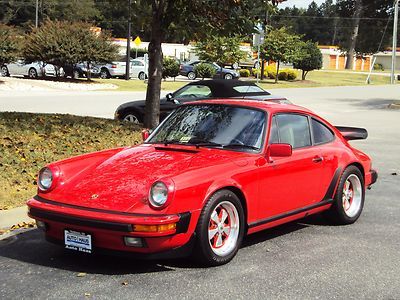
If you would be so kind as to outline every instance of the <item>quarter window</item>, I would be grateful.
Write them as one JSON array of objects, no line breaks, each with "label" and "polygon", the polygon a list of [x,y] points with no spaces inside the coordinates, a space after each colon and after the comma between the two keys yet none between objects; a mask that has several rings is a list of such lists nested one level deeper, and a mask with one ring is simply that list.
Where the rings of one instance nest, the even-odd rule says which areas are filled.
[{"label": "quarter window", "polygon": [[321,144],[330,142],[334,139],[334,135],[330,129],[326,126],[320,122],[314,119],[312,119],[312,127],[314,142],[316,144]]},{"label": "quarter window", "polygon": [[275,117],[272,119],[271,130],[269,141],[269,144],[272,144],[279,143],[279,140],[278,129],[276,121],[276,117]]},{"label": "quarter window", "polygon": [[276,120],[279,132],[279,143],[286,143],[292,145],[293,149],[311,146],[311,138],[308,120],[308,117],[300,115],[294,114],[280,114],[276,116]]}]

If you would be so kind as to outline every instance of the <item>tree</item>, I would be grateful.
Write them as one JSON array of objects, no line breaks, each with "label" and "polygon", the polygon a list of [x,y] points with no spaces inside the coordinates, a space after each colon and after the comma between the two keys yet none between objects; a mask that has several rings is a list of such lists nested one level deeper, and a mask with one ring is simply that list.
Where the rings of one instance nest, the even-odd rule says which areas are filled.
[{"label": "tree", "polygon": [[[388,20],[393,14],[393,0],[378,0],[374,1],[362,0],[338,0],[336,4],[337,8],[338,14],[343,20],[338,35],[339,47],[348,53],[348,61],[353,62],[354,55],[361,55],[374,53],[383,50],[391,45],[391,33],[392,23]],[[387,24],[390,25],[385,32]],[[350,55],[352,51],[353,56]],[[377,48],[381,45],[380,49]]]},{"label": "tree", "polygon": [[19,42],[17,37],[16,36],[16,32],[14,28],[4,25],[0,24],[0,67],[4,64],[9,63],[17,59],[18,54],[19,50]]},{"label": "tree", "polygon": [[300,47],[293,60],[293,64],[294,68],[302,70],[302,80],[305,80],[307,75],[309,71],[320,69],[322,68],[322,54],[316,43],[311,41],[306,42],[301,42],[299,45]]},{"label": "tree", "polygon": [[159,120],[159,104],[162,74],[162,53],[161,44],[166,38],[169,32],[179,32],[183,38],[188,37],[195,40],[199,40],[207,36],[215,35],[222,36],[235,36],[247,35],[254,31],[254,12],[262,7],[268,7],[268,1],[262,0],[194,0],[190,1],[184,0],[163,0],[139,1],[135,2],[138,10],[140,5],[148,6],[150,1],[151,9],[151,21],[149,25],[151,32],[149,47],[149,78],[146,96],[145,115],[145,119],[144,124],[146,128],[151,128],[157,125]]},{"label": "tree", "polygon": [[[265,40],[260,49],[260,54],[261,58],[269,61],[273,61],[277,63],[277,74],[279,74],[280,62],[291,62],[293,59],[299,46],[300,36],[290,33],[285,27],[281,27],[283,28],[273,30],[269,32],[265,39]],[[278,75],[275,79],[276,83],[278,80]]]},{"label": "tree", "polygon": [[[71,0],[67,1],[61,0],[39,0],[39,19],[43,21],[48,19],[53,20],[76,21],[93,21],[100,18],[100,11],[96,8],[94,0]],[[0,22],[11,25],[21,27],[25,30],[29,30],[30,27],[35,24],[35,12],[36,0],[30,0],[20,1],[11,0],[7,1],[2,1],[0,12]]]},{"label": "tree", "polygon": [[200,59],[209,62],[214,62],[218,63],[221,67],[228,64],[232,65],[239,62],[241,60],[246,57],[246,53],[240,49],[241,38],[237,37],[222,36],[209,36],[204,39],[197,42],[195,46],[195,50]]},{"label": "tree", "polygon": [[23,56],[28,61],[41,61],[47,64],[52,64],[59,67],[67,67],[86,62],[88,66],[92,63],[103,63],[112,61],[117,54],[117,46],[111,43],[108,35],[103,33],[98,35],[90,29],[91,25],[87,23],[75,22],[76,23],[55,21],[47,21],[40,27],[34,30],[25,37],[25,44],[23,48]]},{"label": "tree", "polygon": [[359,32],[360,20],[363,8],[363,1],[361,0],[355,0],[354,3],[354,11],[352,23],[352,31],[349,37],[350,37],[347,48],[347,57],[345,69],[353,69],[354,61],[355,50],[357,42],[357,40]]}]

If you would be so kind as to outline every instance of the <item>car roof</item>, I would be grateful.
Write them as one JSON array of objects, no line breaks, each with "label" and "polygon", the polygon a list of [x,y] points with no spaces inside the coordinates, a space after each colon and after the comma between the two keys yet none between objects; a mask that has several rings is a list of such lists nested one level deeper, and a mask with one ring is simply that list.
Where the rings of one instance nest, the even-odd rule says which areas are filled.
[{"label": "car roof", "polygon": [[189,102],[183,105],[196,105],[207,104],[218,105],[218,104],[222,105],[226,105],[239,106],[243,107],[260,109],[266,111],[270,113],[285,112],[292,112],[305,113],[315,115],[312,111],[306,108],[299,106],[291,104],[286,104],[278,103],[267,101],[260,101],[248,99],[239,100],[227,99],[218,99],[214,100],[204,100]]},{"label": "car roof", "polygon": [[203,85],[208,87],[212,90],[214,97],[222,97],[220,98],[229,97],[234,97],[248,94],[249,95],[260,95],[264,93],[264,92],[256,93],[242,93],[238,91],[234,90],[234,87],[241,86],[255,86],[265,91],[266,94],[270,95],[270,93],[266,91],[254,83],[252,82],[237,80],[215,79],[210,80],[201,80],[189,83],[188,85]]}]

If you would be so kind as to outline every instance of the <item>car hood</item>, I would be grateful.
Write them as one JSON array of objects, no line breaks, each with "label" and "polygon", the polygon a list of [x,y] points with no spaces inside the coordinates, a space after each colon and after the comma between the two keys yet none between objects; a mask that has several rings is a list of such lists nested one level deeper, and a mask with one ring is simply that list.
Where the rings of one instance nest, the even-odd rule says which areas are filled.
[{"label": "car hood", "polygon": [[[166,146],[141,145],[137,147],[126,148],[108,157],[102,157],[100,161],[93,162],[83,171],[79,175],[64,179],[62,185],[43,197],[71,205],[76,205],[84,207],[126,212],[155,213],[148,206],[148,192],[154,182],[167,178],[173,180],[176,176],[195,169],[208,167],[226,162],[232,163],[232,156],[240,156],[244,153],[202,148],[198,150],[194,147],[170,145]],[[84,159],[79,165],[84,164]]]}]

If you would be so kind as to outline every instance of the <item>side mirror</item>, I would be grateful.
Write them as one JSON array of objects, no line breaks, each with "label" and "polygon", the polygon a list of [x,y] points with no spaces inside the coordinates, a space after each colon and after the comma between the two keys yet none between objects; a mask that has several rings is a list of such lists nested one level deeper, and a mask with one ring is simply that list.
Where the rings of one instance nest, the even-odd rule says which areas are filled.
[{"label": "side mirror", "polygon": [[172,93],[168,93],[166,96],[167,101],[172,101],[173,97]]},{"label": "side mirror", "polygon": [[271,144],[270,146],[269,144],[268,155],[270,157],[290,157],[292,154],[292,146],[289,144]]},{"label": "side mirror", "polygon": [[147,129],[143,129],[141,133],[142,133],[142,140],[143,142],[146,141],[150,134],[150,131]]}]

